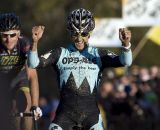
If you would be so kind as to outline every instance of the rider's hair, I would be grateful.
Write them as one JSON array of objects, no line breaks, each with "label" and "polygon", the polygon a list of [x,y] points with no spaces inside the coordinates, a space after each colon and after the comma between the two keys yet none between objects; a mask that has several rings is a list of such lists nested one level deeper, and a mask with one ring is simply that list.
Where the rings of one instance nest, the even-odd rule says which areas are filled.
[{"label": "rider's hair", "polygon": [[2,32],[12,30],[19,30],[21,26],[20,20],[18,16],[14,13],[3,13],[5,14],[1,14],[0,17],[0,31]]},{"label": "rider's hair", "polygon": [[67,29],[72,32],[79,32],[77,33],[87,32],[87,33],[91,31],[95,28],[95,22],[93,16],[90,11],[86,10],[87,9],[79,8],[81,9],[76,9],[71,12],[68,17],[67,24]]}]

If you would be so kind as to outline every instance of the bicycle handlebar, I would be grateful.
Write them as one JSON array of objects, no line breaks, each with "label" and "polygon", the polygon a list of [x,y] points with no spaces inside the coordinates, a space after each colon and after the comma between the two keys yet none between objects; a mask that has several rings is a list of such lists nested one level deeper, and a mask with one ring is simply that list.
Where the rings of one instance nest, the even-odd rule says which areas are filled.
[{"label": "bicycle handlebar", "polygon": [[12,115],[15,117],[34,117],[34,114],[32,112],[28,113],[25,113],[22,112],[18,113]]}]

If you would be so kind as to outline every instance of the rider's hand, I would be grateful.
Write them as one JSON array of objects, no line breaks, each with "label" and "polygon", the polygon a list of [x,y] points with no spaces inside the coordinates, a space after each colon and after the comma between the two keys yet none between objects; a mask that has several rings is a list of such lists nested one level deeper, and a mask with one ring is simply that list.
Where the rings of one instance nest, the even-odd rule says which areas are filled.
[{"label": "rider's hand", "polygon": [[131,39],[131,31],[126,28],[120,28],[119,31],[119,39],[121,40],[122,44],[122,46],[126,47],[130,45],[129,44]]},{"label": "rider's hand", "polygon": [[44,30],[45,27],[43,26],[34,26],[32,29],[32,33],[33,43],[38,43],[39,39],[42,37]]},{"label": "rider's hand", "polygon": [[40,118],[42,115],[42,110],[39,108],[41,107],[33,106],[32,105],[31,110],[33,113],[36,120]]}]

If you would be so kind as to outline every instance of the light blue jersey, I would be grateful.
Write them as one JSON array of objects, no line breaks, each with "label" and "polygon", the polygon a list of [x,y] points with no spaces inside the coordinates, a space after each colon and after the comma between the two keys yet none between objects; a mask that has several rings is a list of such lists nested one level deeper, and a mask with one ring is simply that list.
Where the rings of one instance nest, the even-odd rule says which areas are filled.
[{"label": "light blue jersey", "polygon": [[77,124],[83,124],[83,126],[90,124],[90,129],[99,130],[103,130],[102,121],[96,101],[96,95],[99,78],[100,73],[107,67],[116,67],[129,66],[132,61],[132,55],[131,50],[126,51],[122,50],[121,56],[114,55],[116,54],[110,52],[106,52],[106,50],[95,48],[90,46],[86,46],[86,47],[82,52],[76,49],[72,43],[66,48],[61,48],[55,49],[44,55],[39,58],[38,57],[36,52],[30,52],[29,57],[29,66],[34,67],[44,67],[48,65],[53,65],[57,72],[58,72],[59,84],[61,92],[59,97],[61,98],[53,125],[53,127],[57,127],[59,130],[63,128],[66,124],[64,123],[69,123],[71,126]]}]

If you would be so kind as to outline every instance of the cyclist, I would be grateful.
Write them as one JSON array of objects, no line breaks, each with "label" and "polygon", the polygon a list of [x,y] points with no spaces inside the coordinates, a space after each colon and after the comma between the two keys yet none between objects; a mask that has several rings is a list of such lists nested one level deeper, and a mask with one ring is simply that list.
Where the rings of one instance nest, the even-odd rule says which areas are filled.
[{"label": "cyclist", "polygon": [[[24,108],[22,112],[29,112],[31,108],[35,109],[39,112],[38,102],[39,92],[37,76],[36,70],[34,69],[28,68],[26,63],[27,57],[27,53],[31,45],[30,44],[27,39],[21,36],[20,37],[20,32],[21,26],[19,17],[15,15],[17,14],[11,13],[5,13],[0,15],[0,80],[1,84],[0,89],[0,98],[1,106],[0,111],[2,116],[0,117],[5,117],[4,119],[0,119],[1,130],[5,130],[10,129],[11,124],[7,125],[6,124],[9,120],[9,113],[11,116],[11,109],[12,99],[13,99],[12,95],[15,95],[12,93],[17,91],[15,91],[15,87],[13,90],[10,83],[15,82],[16,78],[21,72],[25,73],[26,79],[22,79],[19,83],[24,81],[25,80],[30,81],[31,91],[31,95],[30,93],[28,85],[27,86],[23,86],[19,84],[17,88],[16,89],[22,90],[23,94],[21,93],[24,97],[22,98],[26,99],[26,103],[22,102],[18,105]],[[31,130],[31,128],[29,128],[31,121],[31,119],[26,119],[25,124],[26,122],[26,128],[27,130]],[[36,113],[38,119],[38,114],[41,114],[41,111],[40,113]]]},{"label": "cyclist", "polygon": [[92,47],[88,44],[88,40],[91,32],[95,26],[95,22],[91,12],[85,9],[81,8],[72,11],[68,16],[67,27],[71,36],[72,42],[67,48],[62,48],[54,49],[38,58],[37,49],[37,45],[40,38],[43,36],[44,26],[37,26],[33,27],[32,31],[33,43],[32,49],[29,53],[29,66],[33,68],[46,67],[44,66],[51,65],[56,68],[59,76],[60,90],[60,103],[57,110],[55,119],[53,121],[50,125],[49,130],[70,130],[82,128],[84,130],[104,130],[103,126],[101,116],[99,112],[98,106],[96,102],[96,93],[98,84],[99,76],[103,69],[107,67],[114,67],[127,66],[131,65],[132,59],[132,55],[130,47],[131,32],[125,28],[120,29],[119,35],[122,42],[122,50],[120,55],[118,56],[110,52],[107,52],[104,50]]}]

